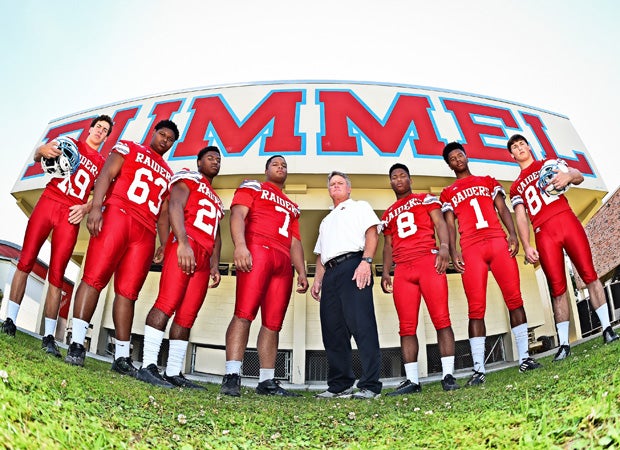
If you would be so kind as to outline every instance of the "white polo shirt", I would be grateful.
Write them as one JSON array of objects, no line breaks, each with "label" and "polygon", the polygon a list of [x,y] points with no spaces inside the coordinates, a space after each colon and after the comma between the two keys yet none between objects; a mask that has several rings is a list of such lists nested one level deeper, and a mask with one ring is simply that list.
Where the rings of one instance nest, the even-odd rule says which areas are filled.
[{"label": "white polo shirt", "polygon": [[319,235],[313,253],[321,255],[321,261],[324,265],[328,261],[340,255],[352,252],[363,251],[365,244],[365,232],[372,226],[376,226],[381,222],[368,202],[349,199],[337,205],[322,221],[319,228]]}]

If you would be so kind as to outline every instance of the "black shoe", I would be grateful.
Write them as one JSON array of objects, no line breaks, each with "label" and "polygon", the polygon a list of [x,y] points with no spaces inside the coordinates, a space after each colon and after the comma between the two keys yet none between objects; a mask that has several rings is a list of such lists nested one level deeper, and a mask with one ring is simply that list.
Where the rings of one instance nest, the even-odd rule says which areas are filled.
[{"label": "black shoe", "polygon": [[226,374],[223,379],[220,391],[221,394],[231,396],[238,397],[241,395],[240,390],[241,382],[241,378],[239,374]]},{"label": "black shoe", "polygon": [[119,357],[112,363],[111,370],[115,371],[123,375],[127,375],[136,378],[137,370],[133,364],[131,357]]},{"label": "black shoe", "polygon": [[468,386],[477,386],[481,385],[485,382],[486,378],[486,377],[485,373],[474,370],[473,369],[473,374],[466,384]]},{"label": "black shoe", "polygon": [[417,393],[421,392],[421,388],[420,384],[413,383],[413,382],[407,379],[400,384],[393,392],[386,394],[386,396],[395,396],[407,394],[412,393]]},{"label": "black shoe", "polygon": [[453,375],[449,374],[448,374],[441,380],[441,384],[444,391],[450,391],[459,389],[461,387],[457,384],[456,380]]},{"label": "black shoe", "polygon": [[566,359],[571,354],[571,350],[569,345],[561,345],[558,350],[553,360],[554,362],[556,361],[560,361]]},{"label": "black shoe", "polygon": [[45,352],[54,356],[60,359],[62,356],[59,350],[53,335],[49,335],[42,338],[42,348]]},{"label": "black shoe", "polygon": [[7,317],[3,323],[2,323],[1,327],[1,331],[10,336],[14,337],[16,333],[16,326],[12,319],[8,318]]},{"label": "black shoe", "polygon": [[259,383],[256,388],[256,393],[262,395],[280,396],[291,397],[301,397],[301,395],[293,392],[288,391],[281,387],[279,381],[274,379],[270,379]]},{"label": "black shoe", "polygon": [[66,363],[77,366],[84,366],[84,362],[86,354],[85,347],[81,344],[74,342],[70,344],[65,361]]},{"label": "black shoe", "polygon": [[611,326],[608,326],[603,332],[602,334],[603,338],[605,344],[608,344],[617,340],[620,339],[620,336],[613,330]]},{"label": "black shoe", "polygon": [[136,372],[135,378],[141,381],[146,382],[152,385],[165,388],[174,388],[174,385],[169,382],[163,378],[161,374],[160,374],[156,365],[151,363],[147,367],[143,367]]},{"label": "black shoe", "polygon": [[192,389],[205,390],[206,388],[185,378],[183,374],[179,372],[179,375],[173,376],[169,376],[164,373],[162,378],[167,382],[177,387],[187,388]]},{"label": "black shoe", "polygon": [[520,364],[519,368],[519,372],[522,373],[529,371],[531,371],[542,367],[542,365],[532,358],[528,357]]}]

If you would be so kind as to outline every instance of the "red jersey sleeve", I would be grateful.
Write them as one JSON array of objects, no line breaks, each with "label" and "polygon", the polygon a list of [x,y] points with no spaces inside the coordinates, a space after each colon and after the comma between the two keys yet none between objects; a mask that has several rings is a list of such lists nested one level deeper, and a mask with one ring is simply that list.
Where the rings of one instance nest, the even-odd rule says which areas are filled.
[{"label": "red jersey sleeve", "polygon": [[505,195],[503,188],[495,179],[489,176],[481,177],[472,175],[464,178],[457,179],[454,183],[443,190],[441,195],[443,212],[451,211],[455,214],[458,224],[461,248],[470,246],[484,239],[496,237],[505,237],[505,233],[499,221],[495,207],[494,201],[497,195]]},{"label": "red jersey sleeve", "polygon": [[392,254],[395,264],[406,262],[428,254],[436,248],[434,224],[430,216],[431,210],[440,209],[440,203],[438,198],[429,194],[417,194],[413,193],[408,196],[397,201],[386,210],[382,217],[381,228],[384,234],[392,236]]},{"label": "red jersey sleeve", "polygon": [[539,172],[546,160],[535,161],[526,168],[522,170],[517,179],[512,185],[510,189],[510,195],[513,208],[521,204],[525,207],[533,227],[535,228],[540,226],[547,221],[556,218],[560,214],[573,211],[564,195],[552,196],[540,191],[537,185],[539,177]]},{"label": "red jersey sleeve", "polygon": [[245,223],[245,235],[248,242],[262,243],[274,246],[285,252],[289,253],[293,236],[300,241],[299,224],[300,211],[298,206],[294,203],[276,186],[268,182],[261,183],[254,180],[245,180],[236,191],[233,197],[231,208],[237,205],[243,205],[249,208]]},{"label": "red jersey sleeve", "polygon": [[161,211],[161,206],[168,194],[168,184],[172,176],[172,171],[162,157],[148,147],[129,141],[118,141],[112,151],[122,156],[124,161],[120,171],[107,193],[105,204],[118,206],[122,208],[147,227],[154,231],[157,220]]},{"label": "red jersey sleeve", "polygon": [[172,178],[170,184],[170,190],[175,183],[182,183],[186,185],[190,191],[184,210],[184,222],[186,231],[189,237],[193,239],[200,245],[207,249],[211,255],[219,225],[224,215],[224,209],[220,198],[215,192],[207,179],[199,172],[183,170],[177,173]]}]

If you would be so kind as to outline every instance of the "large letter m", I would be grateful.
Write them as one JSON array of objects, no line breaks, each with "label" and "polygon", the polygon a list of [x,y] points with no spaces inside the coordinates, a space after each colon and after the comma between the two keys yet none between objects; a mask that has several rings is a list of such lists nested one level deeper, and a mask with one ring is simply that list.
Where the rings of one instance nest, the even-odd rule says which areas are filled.
[{"label": "large letter m", "polygon": [[281,153],[294,153],[301,154],[304,148],[304,135],[298,132],[298,109],[305,99],[305,92],[300,90],[291,91],[272,91],[263,98],[245,118],[239,120],[221,94],[211,96],[194,98],[191,107],[193,113],[184,138],[176,147],[173,158],[185,158],[195,156],[197,149],[209,145],[222,145],[221,151],[228,156],[242,156],[256,140],[262,138],[260,154]]}]

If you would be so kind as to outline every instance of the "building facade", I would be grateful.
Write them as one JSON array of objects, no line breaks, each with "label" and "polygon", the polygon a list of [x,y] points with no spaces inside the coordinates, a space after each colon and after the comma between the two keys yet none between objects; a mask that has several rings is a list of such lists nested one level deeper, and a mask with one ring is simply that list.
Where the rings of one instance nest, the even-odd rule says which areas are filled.
[{"label": "building facade", "polygon": [[[264,179],[264,163],[270,155],[281,154],[287,158],[289,175],[284,191],[302,210],[300,226],[309,275],[313,275],[315,258],[312,252],[321,219],[328,213],[331,202],[326,190],[326,174],[335,169],[351,174],[353,189],[352,198],[369,201],[379,217],[394,200],[387,173],[390,166],[399,161],[411,168],[414,191],[437,194],[455,178],[441,156],[443,146],[449,141],[461,141],[467,152],[473,174],[495,176],[507,191],[520,170],[505,148],[508,137],[516,132],[527,136],[537,157],[562,157],[585,175],[584,183],[566,194],[579,219],[587,223],[606,193],[605,183],[568,118],[555,113],[509,101],[441,89],[379,83],[311,81],[253,83],[193,89],[119,102],[52,120],[33,148],[62,134],[77,138],[86,137],[90,120],[100,114],[109,114],[115,122],[113,133],[99,151],[106,156],[119,138],[148,143],[155,123],[166,118],[176,122],[182,135],[165,157],[173,170],[195,167],[195,154],[205,145],[217,145],[222,151],[222,167],[213,185],[228,208],[235,190],[244,179]],[[235,275],[227,215],[221,224],[223,241],[221,261],[222,281],[218,288],[210,290],[190,337],[191,349],[187,363],[189,371],[221,375],[224,368],[224,334],[234,308]],[[280,339],[277,376],[295,383],[321,382],[327,376],[317,304],[309,294],[293,294]],[[399,377],[402,369],[399,350],[398,321],[391,297],[380,290],[379,282],[382,271],[381,243],[375,257],[375,305],[384,360],[383,377]],[[549,294],[540,268],[522,264],[523,254],[519,255],[522,286],[532,337],[555,335]],[[487,321],[490,360],[513,360],[516,353],[512,343],[508,315],[495,279],[489,278]],[[457,341],[457,368],[471,364],[467,339],[467,306],[459,274],[448,274],[451,316]],[[112,304],[113,294],[111,285],[103,290],[93,321],[90,350],[105,354],[113,343]],[[46,182],[39,165],[32,163],[32,152],[12,192],[23,211],[29,216]],[[160,273],[154,267],[138,299],[134,324],[134,358],[139,360],[145,316],[156,298]],[[424,306],[419,328],[421,377],[437,371],[436,333]],[[88,233],[83,223],[73,259],[81,265],[88,243]],[[251,377],[258,369],[255,350],[249,349],[244,364],[244,374]],[[249,344],[254,344],[259,327],[259,323],[253,324]],[[571,332],[573,338],[581,336],[578,325]]]},{"label": "building facade", "polygon": [[[606,297],[608,302],[612,322],[620,320],[620,189],[616,189],[605,201],[601,208],[599,208],[584,228],[591,244],[592,254],[595,268],[604,285]],[[582,334],[586,334],[595,330],[600,326],[600,322],[588,303],[588,295],[585,284],[574,269],[573,271],[576,286],[580,295],[577,303]]]}]

